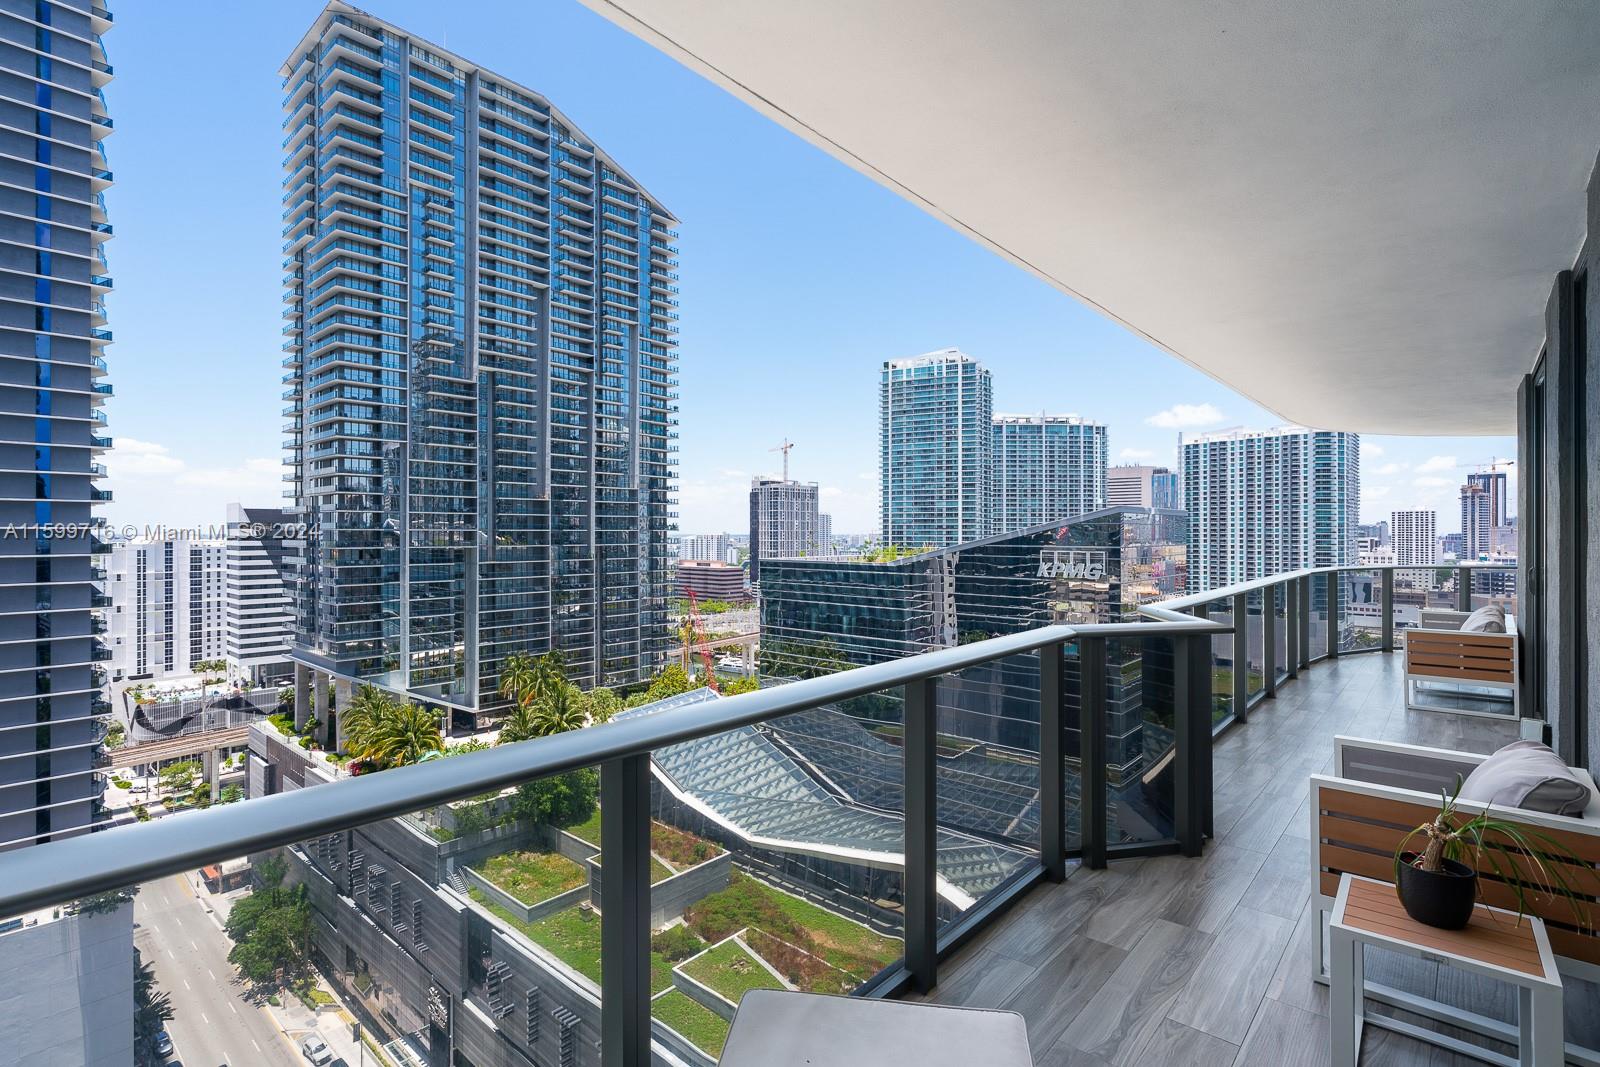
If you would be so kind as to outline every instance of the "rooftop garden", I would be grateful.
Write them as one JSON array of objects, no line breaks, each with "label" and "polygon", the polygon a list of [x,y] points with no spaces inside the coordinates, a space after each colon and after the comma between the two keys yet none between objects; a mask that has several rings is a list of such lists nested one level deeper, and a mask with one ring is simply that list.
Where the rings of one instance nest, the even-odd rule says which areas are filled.
[{"label": "rooftop garden", "polygon": [[657,997],[651,1002],[652,1015],[711,1056],[720,1057],[731,1025],[723,1018],[681,992],[674,989]]},{"label": "rooftop garden", "polygon": [[[657,821],[651,821],[651,882],[655,884],[688,868],[722,854],[724,850],[716,844],[698,836]],[[601,829],[601,813],[598,806],[589,818],[583,822],[566,828],[567,832],[600,849]],[[602,856],[596,858],[598,863],[604,860]]]},{"label": "rooftop garden", "polygon": [[751,989],[782,989],[782,983],[737,940],[729,939],[684,964],[683,971],[737,1006],[745,992]]},{"label": "rooftop garden", "polygon": [[565,857],[552,852],[512,851],[493,856],[476,865],[474,869],[496,885],[525,904],[533,905],[585,884],[587,876],[583,868]]}]

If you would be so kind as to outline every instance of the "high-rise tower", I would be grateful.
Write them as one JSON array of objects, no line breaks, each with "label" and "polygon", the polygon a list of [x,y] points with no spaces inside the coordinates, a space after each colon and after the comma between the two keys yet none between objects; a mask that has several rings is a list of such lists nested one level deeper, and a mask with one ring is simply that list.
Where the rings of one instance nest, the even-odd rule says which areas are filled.
[{"label": "high-rise tower", "polygon": [[324,10],[284,66],[287,416],[294,499],[308,528],[296,567],[294,657],[299,664],[353,682],[370,682],[468,713],[496,707],[500,666],[510,653],[560,650],[573,680],[585,685],[640,681],[661,663],[666,643],[667,558],[676,392],[675,233],[671,214],[542,95],[341,2]]},{"label": "high-rise tower", "polygon": [[1107,501],[1107,433],[1105,425],[1070,415],[1001,415],[993,419],[994,480],[993,533],[1007,533],[1046,523],[1062,521],[1105,508]]},{"label": "high-rise tower", "polygon": [[6,144],[0,193],[0,236],[5,258],[0,275],[0,359],[5,363],[0,410],[7,432],[0,436],[0,524],[16,534],[0,540],[0,583],[6,602],[0,613],[0,641],[6,648],[0,691],[0,851],[88,830],[96,819],[105,781],[94,765],[111,707],[100,695],[110,651],[98,640],[106,625],[92,611],[107,604],[97,554],[108,551],[93,526],[92,509],[111,495],[97,487],[100,454],[111,445],[101,404],[110,393],[103,351],[110,339],[102,300],[112,284],[101,247],[111,234],[102,193],[112,182],[102,143],[112,126],[101,89],[112,79],[100,36],[112,26],[109,12],[89,0],[0,0],[0,68]]},{"label": "high-rise tower", "polygon": [[880,379],[880,535],[886,543],[916,547],[953,545],[987,536],[992,530],[994,464],[992,383],[989,371],[976,360],[953,348],[884,363]]}]

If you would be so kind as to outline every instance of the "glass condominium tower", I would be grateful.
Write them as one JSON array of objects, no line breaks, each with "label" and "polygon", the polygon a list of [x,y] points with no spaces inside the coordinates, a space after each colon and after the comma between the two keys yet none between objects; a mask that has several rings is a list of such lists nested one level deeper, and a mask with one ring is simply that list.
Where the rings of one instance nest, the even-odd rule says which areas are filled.
[{"label": "glass condominium tower", "polygon": [[993,419],[994,484],[993,533],[1001,534],[1076,517],[1103,509],[1107,499],[1107,427],[1072,415],[999,415]]},{"label": "glass condominium tower", "polygon": [[285,115],[286,416],[293,499],[307,527],[294,582],[294,659],[306,667],[468,712],[496,709],[499,669],[510,653],[560,650],[572,680],[585,685],[639,681],[662,662],[667,638],[667,538],[675,446],[676,249],[672,215],[541,95],[345,4],[334,1],[321,14],[281,69]]},{"label": "glass condominium tower", "polygon": [[8,531],[0,547],[0,849],[15,848],[85,831],[96,822],[105,781],[94,766],[111,706],[99,695],[110,653],[97,638],[106,625],[93,611],[106,605],[97,555],[108,550],[91,518],[93,506],[111,496],[97,487],[99,453],[111,446],[104,429],[106,319],[102,299],[111,285],[101,246],[111,235],[102,194],[112,180],[101,144],[112,126],[101,90],[112,76],[99,36],[111,28],[111,15],[92,0],[0,0],[0,275],[0,522]]},{"label": "glass condominium tower", "polygon": [[1184,504],[1189,526],[1187,561],[1190,592],[1199,592],[1283,572],[1312,567],[1347,565],[1355,563],[1360,487],[1358,434],[1289,426],[1262,431],[1231,430],[1182,438]]},{"label": "glass condominium tower", "polygon": [[991,374],[981,363],[953,347],[911,358],[885,361],[880,374],[880,536],[886,544],[942,547],[979,539],[992,533],[995,471]]}]

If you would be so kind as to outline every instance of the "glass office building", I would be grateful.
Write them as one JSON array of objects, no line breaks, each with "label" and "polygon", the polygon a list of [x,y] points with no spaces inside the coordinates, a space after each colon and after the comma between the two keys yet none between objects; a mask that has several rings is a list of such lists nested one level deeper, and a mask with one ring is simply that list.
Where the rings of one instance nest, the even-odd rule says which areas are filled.
[{"label": "glass office building", "polygon": [[[1186,522],[1178,511],[1120,507],[883,563],[798,559],[768,560],[763,569],[761,665],[764,681],[825,674],[1059,623],[1134,621],[1134,606],[1181,594],[1186,582]],[[962,783],[940,788],[940,823],[978,836],[1037,817],[1037,808],[1013,803],[1026,789],[1039,746],[1039,657],[1031,652],[940,679],[938,690],[939,729],[947,744],[964,757],[946,765],[950,774],[964,764]],[[1111,642],[1107,726],[1108,778],[1124,841],[1162,836],[1171,801],[1173,655],[1170,642]],[[839,782],[867,777],[882,738],[862,739],[881,720],[898,721],[898,703],[880,695],[843,703],[827,723],[796,715],[766,729],[796,734],[790,747],[826,764]],[[1063,688],[1068,698],[1068,723],[1076,723],[1077,662],[1075,650],[1065,658]],[[1068,749],[1075,753],[1076,727],[1071,728]],[[1067,786],[1075,809],[1076,777]]]},{"label": "glass office building", "polygon": [[543,96],[337,1],[321,14],[281,70],[285,105],[286,410],[294,499],[308,527],[295,582],[294,659],[314,671],[419,697],[469,715],[496,706],[500,665],[512,652],[562,651],[570,677],[584,685],[637,682],[660,665],[666,640],[667,551],[676,393],[676,233],[670,213]]},{"label": "glass office building", "polygon": [[995,499],[992,509],[995,533],[1003,533],[1098,511],[1107,505],[1107,431],[1104,425],[1070,415],[1001,415],[993,419],[994,487]]},{"label": "glass office building", "polygon": [[111,497],[96,484],[103,471],[98,456],[111,445],[102,404],[110,393],[103,351],[111,339],[102,300],[112,284],[101,246],[111,235],[102,194],[112,180],[102,143],[112,126],[101,89],[112,79],[100,35],[111,28],[110,14],[90,1],[4,0],[0,5],[0,142],[0,471],[0,524],[13,533],[0,541],[0,650],[0,851],[85,831],[98,818],[105,782],[94,766],[111,706],[99,696],[109,652],[98,639],[106,625],[93,611],[106,605],[97,555],[108,551],[92,518],[95,505]]},{"label": "glass office building", "polygon": [[993,398],[990,372],[978,361],[954,348],[884,363],[880,379],[880,536],[885,543],[913,547],[954,545],[992,533],[994,454],[992,434]]}]

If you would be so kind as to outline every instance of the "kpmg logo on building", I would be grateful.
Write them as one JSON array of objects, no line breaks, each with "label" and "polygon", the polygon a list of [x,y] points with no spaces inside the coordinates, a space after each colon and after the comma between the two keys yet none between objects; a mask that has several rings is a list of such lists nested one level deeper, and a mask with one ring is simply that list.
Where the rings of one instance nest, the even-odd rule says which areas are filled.
[{"label": "kpmg logo on building", "polygon": [[1091,581],[1103,580],[1106,576],[1107,562],[1107,553],[1102,550],[1064,549],[1045,549],[1041,551],[1037,578],[1052,578],[1077,579]]}]

